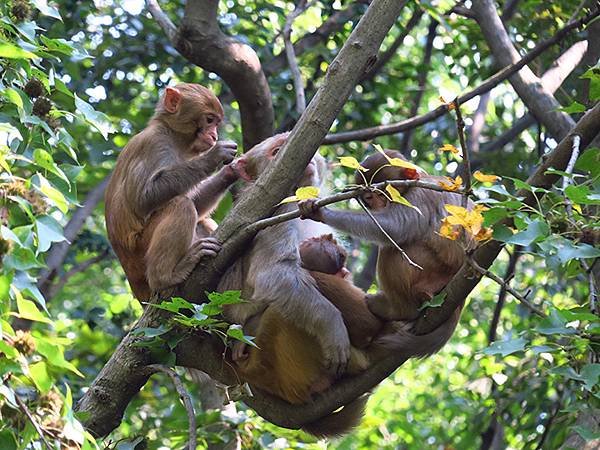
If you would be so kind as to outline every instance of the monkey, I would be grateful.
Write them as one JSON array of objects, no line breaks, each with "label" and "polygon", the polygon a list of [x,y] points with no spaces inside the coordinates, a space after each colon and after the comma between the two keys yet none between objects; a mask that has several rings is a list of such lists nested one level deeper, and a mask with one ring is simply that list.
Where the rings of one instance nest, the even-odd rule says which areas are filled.
[{"label": "monkey", "polygon": [[[379,244],[379,255],[377,263],[377,270],[380,292],[368,295],[366,299],[369,310],[384,322],[417,320],[423,304],[444,288],[464,263],[465,253],[459,243],[446,239],[436,233],[446,213],[444,204],[461,205],[462,198],[460,194],[435,191],[417,187],[400,189],[408,201],[418,207],[420,211],[392,202],[383,194],[366,191],[360,198],[379,223],[413,262],[421,266],[422,270],[411,265],[403,254],[395,247],[366,213],[355,211],[346,211],[327,208],[317,208],[313,200],[307,200],[299,203],[301,217],[321,222],[337,230]],[[374,183],[389,180],[421,178],[436,183],[442,178],[425,174],[419,174],[416,170],[387,165],[389,160],[383,155],[378,153],[369,156],[361,164],[367,171],[363,173],[364,177]],[[460,312],[459,308],[452,318],[436,332],[430,333],[421,343],[423,347],[414,350],[422,356],[438,351],[450,337],[456,325]],[[408,341],[413,339],[406,333],[397,332],[379,341],[386,342],[392,347],[405,348]],[[386,150],[387,157],[404,159],[398,151]],[[363,183],[363,176],[356,174],[356,183]]]},{"label": "monkey", "polygon": [[348,278],[350,273],[345,266],[347,254],[344,248],[339,245],[332,234],[328,234],[306,239],[300,243],[299,248],[302,267],[308,270],[317,284],[319,291],[340,310],[349,334],[350,342],[354,348],[363,349],[367,347],[379,333],[383,326],[383,322],[369,311],[367,306],[365,293],[354,285]]},{"label": "monkey", "polygon": [[[165,89],[146,128],[132,138],[119,156],[105,195],[105,214],[108,237],[121,264],[134,294],[141,301],[148,300],[153,291],[161,291],[176,285],[185,280],[200,258],[213,256],[220,250],[220,242],[209,236],[216,226],[209,216],[224,193],[239,177],[234,161],[237,145],[232,142],[218,142],[218,128],[224,116],[222,105],[210,90],[197,84],[182,83]],[[226,164],[217,173],[209,177],[221,164]]]}]

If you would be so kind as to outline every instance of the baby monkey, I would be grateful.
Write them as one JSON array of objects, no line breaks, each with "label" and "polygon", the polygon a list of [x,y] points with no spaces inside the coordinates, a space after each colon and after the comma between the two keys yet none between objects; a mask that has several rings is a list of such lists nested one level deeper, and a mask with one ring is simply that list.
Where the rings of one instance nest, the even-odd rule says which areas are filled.
[{"label": "baby monkey", "polygon": [[369,311],[364,292],[352,283],[349,270],[345,267],[347,256],[345,249],[337,243],[332,233],[306,239],[300,243],[299,248],[302,266],[309,271],[316,282],[319,290],[324,296],[340,310],[345,324],[347,328],[352,345],[357,348],[364,348],[368,346],[381,330],[383,325],[381,321]]}]

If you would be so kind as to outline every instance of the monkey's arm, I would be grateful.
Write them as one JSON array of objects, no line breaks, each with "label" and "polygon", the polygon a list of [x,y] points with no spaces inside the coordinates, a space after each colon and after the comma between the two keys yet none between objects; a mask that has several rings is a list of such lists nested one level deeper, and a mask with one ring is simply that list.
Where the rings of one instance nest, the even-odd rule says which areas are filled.
[{"label": "monkey's arm", "polygon": [[211,213],[218,205],[222,197],[228,189],[238,178],[238,176],[232,167],[228,165],[215,174],[204,180],[190,191],[189,195],[194,203],[199,217],[205,216]]},{"label": "monkey's arm", "polygon": [[[400,245],[406,242],[421,239],[432,231],[433,221],[433,214],[426,208],[421,209],[422,215],[412,208],[393,204],[380,211],[371,212],[379,225]],[[384,246],[391,246],[390,242],[371,217],[364,212],[339,210],[326,208],[321,208],[320,215],[322,222],[338,230]]]},{"label": "monkey's arm", "polygon": [[152,166],[159,168],[153,172],[149,172],[146,168],[148,163],[140,164],[132,169],[136,178],[143,180],[136,192],[135,204],[139,207],[137,213],[143,217],[160,207],[173,198],[186,193],[200,181],[208,177],[226,157],[230,152],[232,159],[237,147],[235,143],[218,143],[209,151],[197,157],[172,164],[164,164],[164,160],[173,160],[171,151],[164,149],[157,151],[156,160]]}]

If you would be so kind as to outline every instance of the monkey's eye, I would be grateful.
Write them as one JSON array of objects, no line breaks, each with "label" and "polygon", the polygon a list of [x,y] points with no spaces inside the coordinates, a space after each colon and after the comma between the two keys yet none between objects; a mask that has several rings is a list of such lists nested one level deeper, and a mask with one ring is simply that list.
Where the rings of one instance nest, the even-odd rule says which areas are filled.
[{"label": "monkey's eye", "polygon": [[210,125],[212,124],[216,121],[216,117],[210,115],[206,117],[206,123]]},{"label": "monkey's eye", "polygon": [[278,155],[277,154],[279,151],[281,147],[276,147],[272,150],[272,154],[271,152],[272,156]]}]

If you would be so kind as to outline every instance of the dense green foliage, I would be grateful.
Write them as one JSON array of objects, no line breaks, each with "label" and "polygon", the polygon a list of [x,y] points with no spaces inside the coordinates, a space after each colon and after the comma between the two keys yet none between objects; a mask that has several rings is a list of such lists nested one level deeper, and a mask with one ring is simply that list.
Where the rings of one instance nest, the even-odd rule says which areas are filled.
[{"label": "dense green foliage", "polygon": [[[223,98],[227,120],[221,135],[241,143],[239,108],[219,78],[191,65],[177,53],[140,1],[11,0],[0,5],[0,381],[0,450],[42,448],[40,432],[52,448],[181,448],[187,438],[187,416],[169,379],[156,374],[131,404],[120,427],[103,442],[85,433],[72,408],[143,309],[132,295],[106,237],[101,203],[86,218],[80,232],[70,240],[66,257],[50,276],[45,270],[50,252],[65,241],[64,230],[76,209],[110,173],[119,150],[149,119],[161,87],[180,81],[204,83]],[[536,124],[506,145],[487,151],[484,144],[472,157],[474,168],[503,177],[499,183],[476,183],[475,193],[490,209],[483,215],[495,238],[509,244],[491,270],[502,278],[511,258],[517,263],[510,285],[549,315],[542,320],[509,295],[491,340],[488,333],[501,287],[485,277],[471,296],[454,337],[441,353],[425,361],[410,361],[379,386],[371,398],[365,420],[353,434],[326,444],[299,432],[276,428],[239,403],[221,411],[198,408],[199,448],[239,438],[243,448],[320,448],[361,449],[384,448],[478,448],[491,421],[502,425],[507,449],[557,448],[573,430],[588,440],[600,437],[574,420],[588,409],[598,405],[600,369],[593,345],[600,333],[598,306],[591,304],[595,258],[599,258],[600,149],[590,149],[579,158],[573,174],[561,173],[569,182],[558,184],[533,207],[524,207],[516,190],[532,190],[524,181],[538,163],[541,155],[557,144]],[[476,21],[455,14],[444,15],[455,3],[447,0],[425,0],[408,8],[383,44],[390,47],[418,7],[425,13],[395,54],[374,77],[359,84],[333,126],[334,132],[400,121],[411,116],[419,73],[428,71],[417,113],[426,112],[480,83],[496,69]],[[280,33],[293,1],[240,0],[220,2],[220,25],[226,33],[252,46],[265,66],[284,49]],[[523,0],[507,25],[513,41],[525,50],[556,32],[578,8],[575,0],[547,2]],[[461,159],[436,150],[448,142],[459,146],[452,113],[415,129],[410,146],[412,160],[430,172],[452,175]],[[297,56],[310,99],[365,6],[360,5],[354,17],[320,42]],[[557,92],[556,97],[576,120],[587,107],[600,99],[600,69],[580,64]],[[491,142],[509,128],[527,109],[507,82],[494,89],[487,107],[481,143]],[[290,71],[285,67],[268,74],[277,126],[290,129],[297,118]],[[313,31],[334,14],[355,1],[316,2],[294,22],[293,41]],[[355,142],[321,148],[330,162],[343,155],[360,159],[373,148],[370,143]],[[565,49],[585,36],[574,32],[530,65],[538,73],[543,73]],[[359,273],[366,261],[367,245],[349,239],[351,271]],[[438,20],[429,68],[421,63],[431,20]],[[351,171],[333,166],[334,190],[350,182]],[[183,1],[163,2],[165,10],[175,21],[182,15]],[[379,137],[376,142],[386,148],[400,148],[403,135]],[[469,126],[477,101],[462,106]],[[214,216],[219,221],[230,207],[230,200]],[[506,216],[514,219],[513,229],[499,224]],[[191,382],[188,386],[195,400],[201,397]],[[584,83],[589,83],[589,98],[584,98]]]}]

